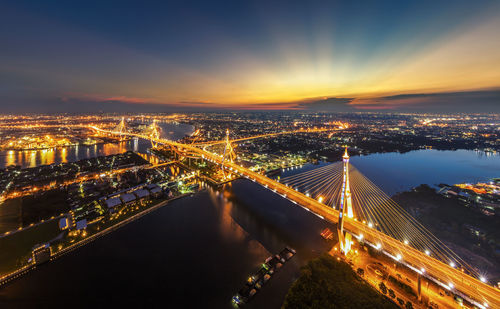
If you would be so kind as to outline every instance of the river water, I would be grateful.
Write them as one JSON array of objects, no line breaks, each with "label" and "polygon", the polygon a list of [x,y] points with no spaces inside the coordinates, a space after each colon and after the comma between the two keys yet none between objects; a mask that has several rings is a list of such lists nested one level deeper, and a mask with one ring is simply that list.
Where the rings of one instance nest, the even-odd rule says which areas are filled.
[{"label": "river water", "polygon": [[[97,144],[89,146],[79,145],[51,149],[16,151],[12,150],[8,151],[0,151],[0,168],[12,165],[19,165],[24,168],[50,164],[72,162],[88,158],[100,156],[104,156],[116,154],[131,150],[136,152],[145,153],[147,149],[151,146],[150,142],[145,140],[135,138],[130,140],[114,143]],[[186,124],[170,123],[162,123],[158,125],[162,128],[161,137],[173,140],[177,140],[185,136],[190,134],[194,131],[194,127]]]},{"label": "river water", "polygon": [[[0,307],[33,308],[72,306],[80,308],[107,306],[189,308],[230,308],[230,299],[243,285],[246,279],[270,255],[278,252],[287,245],[297,249],[297,255],[282,268],[256,296],[247,308],[279,308],[290,285],[298,275],[300,266],[330,247],[319,235],[322,228],[334,226],[255,183],[245,180],[238,180],[218,190],[207,188],[194,196],[174,201],[162,208],[110,234],[55,261],[46,264],[0,290]],[[423,150],[402,154],[389,153],[350,158],[351,162],[363,173],[388,194],[409,189],[422,183],[434,184],[484,180],[500,176],[500,156],[486,157],[472,151],[447,151]],[[285,171],[284,176],[318,167],[316,164]]]},{"label": "river water", "polygon": [[[496,177],[500,177],[500,155],[488,155],[483,152],[468,150],[447,151],[431,150],[418,150],[405,153],[380,153],[363,156],[354,156],[350,158],[350,163],[387,194],[391,196],[398,192],[407,191],[421,184],[426,184],[436,187],[440,183],[451,184],[484,182]],[[324,162],[317,164],[306,164],[301,167],[289,168],[284,170],[281,175],[282,178],[324,166],[332,163]]]},{"label": "river water", "polygon": [[207,189],[191,197],[174,201],[162,208],[66,256],[44,265],[0,290],[0,307],[31,308],[53,308],[69,305],[79,308],[87,308],[91,306],[188,308],[231,308],[230,299],[244,284],[247,277],[258,269],[259,265],[271,254],[277,253],[287,245],[296,248],[298,252],[270,281],[251,303],[249,308],[279,308],[289,286],[299,273],[299,267],[309,259],[328,249],[328,244],[321,239],[319,234],[322,229],[330,225],[316,216],[252,182],[245,180],[238,180],[218,191]]}]

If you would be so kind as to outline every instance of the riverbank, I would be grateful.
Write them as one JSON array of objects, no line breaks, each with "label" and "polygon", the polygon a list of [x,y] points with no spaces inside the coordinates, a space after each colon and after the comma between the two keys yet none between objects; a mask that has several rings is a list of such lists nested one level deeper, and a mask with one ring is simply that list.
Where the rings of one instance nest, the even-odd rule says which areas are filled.
[{"label": "riverbank", "polygon": [[[50,262],[81,247],[92,242],[101,237],[124,226],[129,223],[134,221],[166,205],[171,201],[193,195],[191,193],[187,193],[172,198],[161,201],[137,213],[133,214],[110,226],[93,234],[88,235],[83,239],[59,250],[51,253]],[[28,271],[36,269],[37,265],[33,259],[32,262],[12,272],[0,277],[0,287],[9,282],[20,277],[22,275],[26,274]]]},{"label": "riverbank", "polygon": [[432,188],[427,185],[420,185],[412,190],[396,194],[392,198],[451,249],[472,266],[480,268],[481,273],[488,273],[488,280],[495,283],[500,280],[500,259],[496,251],[500,243],[498,236],[498,226],[500,226],[500,219],[498,215],[489,216],[474,207],[464,205],[456,198],[447,198],[439,194]]},{"label": "riverbank", "polygon": [[[67,254],[41,266],[0,289],[0,306],[22,308],[41,307],[58,307],[78,299],[79,303],[73,306],[84,308],[95,306],[122,306],[153,307],[183,304],[188,307],[202,305],[218,308],[231,308],[231,298],[257,266],[272,253],[277,252],[287,245],[297,249],[297,254],[250,304],[248,308],[279,308],[290,286],[298,275],[300,266],[331,247],[318,234],[329,224],[278,195],[250,181],[238,180],[215,189],[210,187],[195,194],[191,197],[175,200],[151,214],[134,221],[77,249],[77,254]],[[192,303],[193,292],[197,294],[196,302]],[[163,297],[168,289],[170,298]]]},{"label": "riverbank", "polygon": [[350,308],[354,309],[361,308],[395,309],[399,307],[384,297],[376,290],[359,278],[347,263],[337,260],[328,254],[324,254],[319,257],[308,262],[301,270],[301,275],[293,284],[285,299],[282,309],[299,308]]}]

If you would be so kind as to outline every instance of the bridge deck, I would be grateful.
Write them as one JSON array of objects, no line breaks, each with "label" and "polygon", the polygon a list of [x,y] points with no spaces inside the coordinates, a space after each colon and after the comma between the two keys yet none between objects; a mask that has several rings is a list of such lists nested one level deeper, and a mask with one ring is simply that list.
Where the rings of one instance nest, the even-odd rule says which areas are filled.
[{"label": "bridge deck", "polygon": [[[399,253],[406,264],[414,267],[417,271],[421,269],[425,270],[425,276],[431,277],[442,282],[444,287],[455,289],[477,301],[476,305],[483,307],[500,308],[500,291],[494,287],[484,283],[479,280],[468,275],[405,244],[359,222],[347,218],[344,222],[344,228],[356,235],[363,235],[364,240],[374,244],[379,244],[383,250],[395,256]],[[220,164],[224,163],[225,167],[262,185],[282,195],[301,206],[330,222],[337,223],[339,216],[338,211],[319,202],[274,180],[228,161],[222,163],[223,157],[217,154],[211,153],[195,146],[162,139],[154,138],[155,142],[175,147],[182,150],[197,154],[202,158]],[[126,134],[146,139],[152,139],[148,136],[131,133]],[[91,127],[96,130],[116,134],[116,132],[102,130],[95,127]]]}]

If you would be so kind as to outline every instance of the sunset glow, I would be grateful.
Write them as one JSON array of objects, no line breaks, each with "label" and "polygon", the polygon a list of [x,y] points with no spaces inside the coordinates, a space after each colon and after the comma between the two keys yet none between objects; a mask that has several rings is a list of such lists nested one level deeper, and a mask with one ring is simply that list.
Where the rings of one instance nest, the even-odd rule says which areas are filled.
[{"label": "sunset glow", "polygon": [[[1,21],[3,30],[17,25],[16,34],[0,30],[0,36],[8,47],[0,52],[0,76],[10,87],[2,92],[2,101],[29,106],[34,99],[64,102],[90,102],[161,105],[184,108],[261,109],[304,109],[308,106],[301,103],[332,98],[350,98],[348,105],[357,109],[389,109],[401,106],[420,104],[421,100],[409,99],[388,104],[377,98],[405,94],[422,94],[497,90],[500,85],[500,42],[497,38],[500,21],[498,2],[485,2],[481,7],[468,3],[434,5],[424,2],[417,6],[389,3],[359,6],[342,4],[317,6],[291,5],[286,12],[280,11],[278,5],[265,6],[236,4],[226,7],[221,3],[207,8],[188,8],[181,6],[159,6],[157,12],[143,12],[149,22],[145,24],[134,15],[134,6],[127,6],[122,9],[129,23],[118,27],[105,15],[113,8],[108,6],[86,13],[63,6],[9,6],[8,15]],[[183,15],[176,23],[170,18],[175,14]],[[88,23],[89,18],[96,20],[99,26]],[[30,57],[30,50],[36,50],[37,57]],[[203,20],[196,19],[203,9]],[[17,36],[24,36],[26,40],[18,40]],[[43,29],[43,33],[37,33],[36,29]]]}]

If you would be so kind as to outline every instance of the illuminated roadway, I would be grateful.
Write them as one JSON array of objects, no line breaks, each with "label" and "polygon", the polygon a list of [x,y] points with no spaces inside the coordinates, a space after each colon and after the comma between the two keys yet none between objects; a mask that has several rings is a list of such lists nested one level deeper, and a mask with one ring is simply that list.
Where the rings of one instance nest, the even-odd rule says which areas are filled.
[{"label": "illuminated roadway", "polygon": [[[269,137],[273,136],[286,134],[303,133],[313,133],[328,132],[338,130],[340,129],[328,128],[305,128],[307,129],[302,129],[272,133],[258,135],[247,137],[235,139],[231,140],[231,142],[237,142],[244,141],[261,138]],[[225,143],[225,141],[206,141],[208,142],[204,142],[194,143],[190,145],[199,146],[211,146]]]},{"label": "illuminated roadway", "polygon": [[[344,228],[359,238],[375,246],[379,246],[381,250],[395,257],[398,253],[402,257],[400,261],[415,271],[458,294],[474,301],[477,306],[484,308],[500,308],[500,290],[464,273],[460,270],[452,267],[417,250],[406,244],[372,228],[363,223],[346,217],[344,221]],[[245,177],[279,194],[320,217],[333,223],[337,223],[339,215],[338,211],[285,185],[230,161],[223,161],[223,156],[209,152],[194,145],[189,145],[155,137],[154,142],[170,146],[199,155],[203,159],[210,161],[219,165],[223,163],[225,168],[230,170],[234,173]],[[152,140],[149,136],[133,133],[123,133],[121,134]],[[105,130],[92,126],[94,130],[110,134],[119,134],[121,133]]]}]

